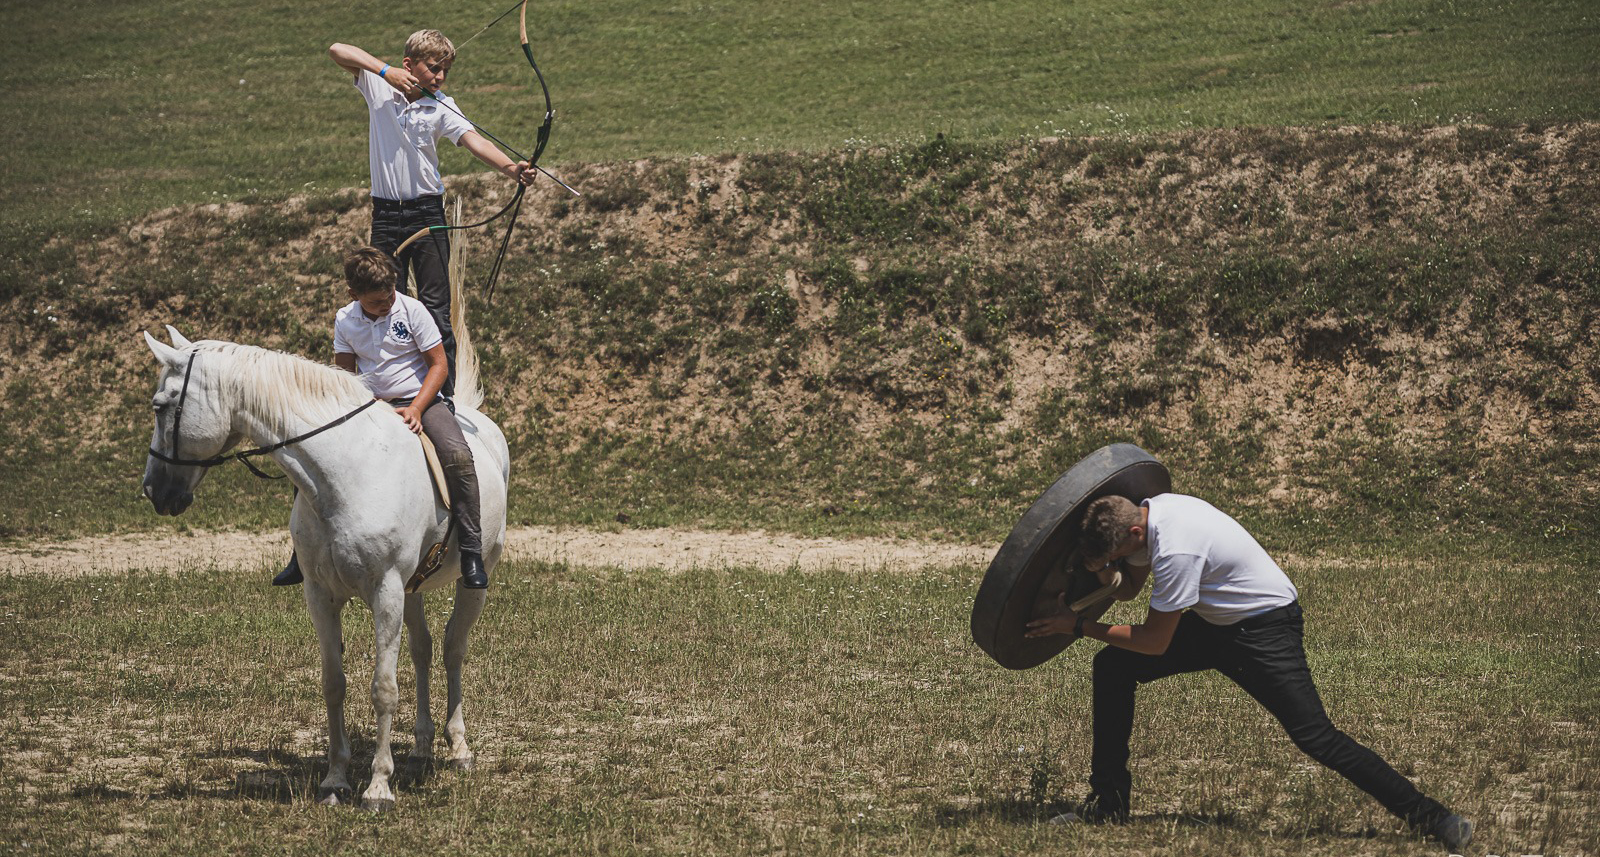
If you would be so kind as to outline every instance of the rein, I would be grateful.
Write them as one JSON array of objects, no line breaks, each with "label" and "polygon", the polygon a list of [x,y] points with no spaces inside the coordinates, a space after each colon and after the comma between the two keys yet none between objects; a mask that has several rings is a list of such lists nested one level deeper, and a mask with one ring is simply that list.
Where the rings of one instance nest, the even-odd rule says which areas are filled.
[{"label": "rein", "polygon": [[183,459],[179,457],[180,426],[194,361],[198,351],[191,351],[187,364],[175,415],[172,433],[172,455],[168,456],[151,447],[149,451],[150,455],[168,464],[184,466],[212,467],[226,462],[231,459],[237,459],[259,478],[268,479],[284,479],[284,474],[273,476],[264,472],[249,461],[250,457],[266,455],[283,448],[300,442],[345,423],[379,401],[375,398],[334,420],[315,429],[268,446],[221,455],[206,459]]}]

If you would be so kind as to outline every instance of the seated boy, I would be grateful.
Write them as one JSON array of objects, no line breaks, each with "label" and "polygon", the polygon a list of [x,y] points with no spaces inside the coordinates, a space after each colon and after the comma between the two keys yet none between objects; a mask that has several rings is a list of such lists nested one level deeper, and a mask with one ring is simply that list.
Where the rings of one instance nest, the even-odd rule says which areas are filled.
[{"label": "seated boy", "polygon": [[[481,558],[481,537],[478,484],[472,454],[448,401],[439,396],[448,374],[441,334],[430,313],[418,300],[397,292],[395,264],[387,253],[369,245],[352,251],[345,259],[345,277],[352,302],[337,313],[334,328],[334,361],[338,367],[360,375],[375,396],[394,404],[408,428],[417,433],[425,432],[438,451],[459,533],[462,581],[465,588],[484,589],[490,584]],[[293,585],[304,580],[296,558],[292,556],[288,566],[274,578],[273,585]]]}]

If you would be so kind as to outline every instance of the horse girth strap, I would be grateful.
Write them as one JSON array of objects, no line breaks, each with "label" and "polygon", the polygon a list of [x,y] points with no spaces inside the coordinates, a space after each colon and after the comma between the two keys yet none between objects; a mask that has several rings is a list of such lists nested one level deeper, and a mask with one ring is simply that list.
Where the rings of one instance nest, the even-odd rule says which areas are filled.
[{"label": "horse girth strap", "polygon": [[[448,488],[444,471],[435,446],[426,433],[418,433],[429,473],[437,495],[447,512],[452,509]],[[399,407],[390,402],[397,412]]]},{"label": "horse girth strap", "polygon": [[444,472],[434,444],[425,433],[418,433],[429,473],[437,495],[446,510],[447,516],[447,528],[441,540],[431,546],[422,563],[408,580],[405,586],[405,592],[414,593],[442,567],[445,554],[456,525]]}]

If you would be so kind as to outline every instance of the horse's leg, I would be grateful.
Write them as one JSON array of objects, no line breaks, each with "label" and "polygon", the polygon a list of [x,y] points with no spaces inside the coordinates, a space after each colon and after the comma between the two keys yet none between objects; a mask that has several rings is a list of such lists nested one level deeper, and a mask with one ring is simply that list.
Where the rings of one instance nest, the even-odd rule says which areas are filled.
[{"label": "horse's leg", "polygon": [[487,590],[468,589],[457,585],[454,608],[446,628],[443,650],[443,658],[447,676],[447,698],[448,716],[446,730],[448,748],[446,762],[450,767],[460,770],[471,770],[474,758],[467,744],[462,703],[462,670],[466,656],[469,631],[479,617],[486,603]]},{"label": "horse's leg", "polygon": [[418,773],[425,772],[433,762],[433,744],[435,737],[435,726],[430,714],[429,681],[432,655],[431,640],[424,612],[423,595],[409,592],[405,597],[404,615],[411,659],[414,666],[416,681],[417,706],[413,748],[410,754],[410,763],[418,769]]},{"label": "horse's leg", "polygon": [[349,801],[353,792],[347,777],[351,750],[344,723],[344,706],[346,694],[346,679],[342,664],[343,647],[340,617],[346,599],[333,598],[312,580],[306,580],[304,587],[304,598],[319,641],[323,692],[328,720],[328,772],[318,788],[318,802],[330,806]]},{"label": "horse's leg", "polygon": [[372,685],[372,700],[376,718],[376,731],[371,783],[362,795],[362,808],[375,812],[393,808],[394,798],[390,783],[394,768],[391,746],[393,720],[398,701],[397,665],[404,610],[404,591],[397,575],[389,574],[381,581],[371,599],[375,634],[375,661]]}]

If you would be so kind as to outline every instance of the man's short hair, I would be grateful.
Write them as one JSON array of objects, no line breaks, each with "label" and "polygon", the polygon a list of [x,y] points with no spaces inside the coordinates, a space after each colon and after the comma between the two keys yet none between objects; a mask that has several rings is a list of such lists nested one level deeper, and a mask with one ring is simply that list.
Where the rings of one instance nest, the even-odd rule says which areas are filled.
[{"label": "man's short hair", "polygon": [[1086,509],[1083,522],[1080,549],[1085,557],[1097,558],[1109,555],[1128,537],[1128,529],[1139,524],[1139,509],[1129,498],[1118,495],[1110,495],[1096,499]]},{"label": "man's short hair", "polygon": [[456,55],[452,42],[439,31],[432,29],[423,29],[412,33],[407,40],[404,53],[405,57],[425,62],[436,62]]},{"label": "man's short hair", "polygon": [[344,270],[347,287],[357,295],[365,295],[385,292],[395,288],[398,280],[398,271],[392,258],[387,252],[372,246],[362,246],[345,255]]}]

